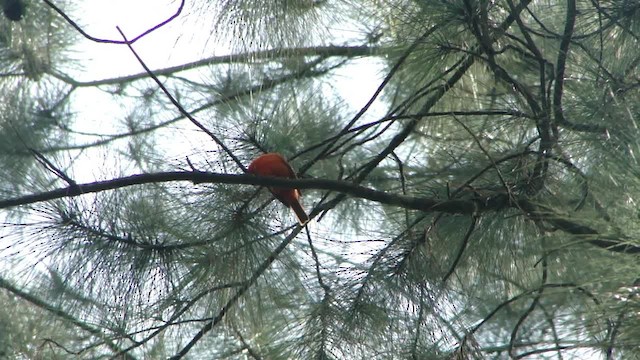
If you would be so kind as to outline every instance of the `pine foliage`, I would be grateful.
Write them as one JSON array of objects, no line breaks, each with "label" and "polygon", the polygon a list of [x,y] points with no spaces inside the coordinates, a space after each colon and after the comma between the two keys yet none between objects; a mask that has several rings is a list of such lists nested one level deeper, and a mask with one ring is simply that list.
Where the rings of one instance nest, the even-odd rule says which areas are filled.
[{"label": "pine foliage", "polygon": [[[0,20],[0,260],[0,359],[44,358],[417,359],[583,358],[628,359],[640,356],[638,201],[640,190],[639,70],[640,5],[628,0],[590,1],[260,0],[176,1],[163,4],[170,14],[142,35],[126,33],[110,38],[92,33],[92,7],[77,1],[0,0],[5,15]],[[273,180],[243,174],[252,159],[264,152],[281,152],[296,170],[303,203],[313,220],[304,228],[267,190]],[[99,73],[83,55],[109,48],[110,76]],[[121,58],[136,64],[134,70],[117,68]],[[149,8],[133,17],[137,22],[156,12]]]}]

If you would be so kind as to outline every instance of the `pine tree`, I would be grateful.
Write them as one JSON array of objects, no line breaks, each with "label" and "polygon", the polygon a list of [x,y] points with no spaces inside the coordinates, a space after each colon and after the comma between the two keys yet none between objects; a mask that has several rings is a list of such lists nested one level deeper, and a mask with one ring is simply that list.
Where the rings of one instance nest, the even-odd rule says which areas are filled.
[{"label": "pine tree", "polygon": [[[0,358],[74,358],[386,359],[583,358],[628,359],[640,356],[640,280],[637,195],[640,191],[638,125],[640,4],[627,1],[313,0],[168,2],[162,19],[154,17],[160,4],[136,13],[133,4],[119,14],[130,12],[144,30],[135,34],[126,23],[106,36],[93,32],[91,6],[75,1],[0,0],[5,15],[0,21],[0,203],[3,224],[0,240]],[[298,179],[258,177],[245,173],[251,160],[268,151],[281,153],[297,172]],[[267,190],[273,187],[297,187],[312,221],[304,226]],[[102,60],[112,76],[98,75],[82,51],[110,51]],[[127,61],[139,70],[116,68]]]}]

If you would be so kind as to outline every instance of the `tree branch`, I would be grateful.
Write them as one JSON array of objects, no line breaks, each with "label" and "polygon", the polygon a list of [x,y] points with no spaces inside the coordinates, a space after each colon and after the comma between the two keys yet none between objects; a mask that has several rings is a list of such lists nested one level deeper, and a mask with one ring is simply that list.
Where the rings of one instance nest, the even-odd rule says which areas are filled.
[{"label": "tree branch", "polygon": [[180,359],[190,351],[193,346],[207,333],[223,320],[224,317],[227,313],[249,289],[257,280],[271,265],[275,261],[279,255],[298,234],[302,229],[302,227],[296,227],[273,251],[258,267],[251,277],[245,282],[220,310],[216,316],[209,319],[208,323],[198,331],[190,341],[180,351],[170,358],[172,360],[176,360]]},{"label": "tree branch", "polygon": [[477,223],[477,219],[474,215],[471,219],[471,222],[463,238],[462,242],[458,251],[456,257],[453,262],[446,274],[443,276],[442,283],[446,283],[449,277],[453,274],[456,269],[458,264],[461,259],[463,254],[467,247],[470,237],[474,230]]},{"label": "tree branch", "polygon": [[[322,179],[292,179],[272,177],[260,177],[253,175],[245,175],[214,173],[195,171],[165,172],[132,175],[108,180],[86,183],[8,199],[0,200],[0,209],[8,208],[86,194],[118,189],[129,186],[181,181],[189,181],[195,184],[202,183],[237,184],[287,187],[306,189],[328,190],[388,205],[426,212],[440,212],[465,215],[470,215],[513,208],[524,211],[528,219],[545,221],[566,233],[577,235],[588,235],[591,239],[587,242],[610,251],[635,254],[640,252],[640,246],[621,240],[607,237],[590,227],[576,222],[543,206],[535,204],[526,198],[511,199],[506,192],[496,192],[488,196],[477,196],[467,199],[444,199],[417,197],[388,193],[376,190],[345,181]],[[319,206],[312,215],[325,210]]]},{"label": "tree branch", "polygon": [[[147,73],[154,81],[180,113],[192,122],[197,127],[209,136],[238,166],[242,171],[246,172],[246,169],[242,163],[237,157],[226,145],[223,141],[184,109],[184,108],[158,78],[146,64],[133,48],[131,43],[127,42],[126,45]],[[123,39],[127,40],[127,38],[121,29],[117,27],[118,32],[122,35]]]},{"label": "tree branch", "polygon": [[506,205],[506,195],[499,194],[493,197],[464,200],[447,200],[424,198],[393,194],[368,188],[345,181],[321,179],[290,179],[274,177],[260,177],[253,175],[245,175],[214,173],[195,171],[177,171],[142,174],[138,174],[107,180],[81,184],[4,200],[0,200],[0,209],[41,202],[68,197],[73,197],[85,194],[117,189],[130,186],[179,181],[189,181],[196,184],[203,183],[236,184],[290,187],[305,189],[330,190],[389,205],[394,205],[416,210],[429,211],[441,211],[449,213],[468,214],[485,211],[503,209]]},{"label": "tree branch", "polygon": [[123,44],[132,44],[143,37],[169,23],[180,15],[185,4],[185,0],[181,0],[179,7],[170,17],[148,29],[131,40],[115,40],[98,38],[91,35],[84,31],[81,26],[76,23],[73,19],[62,10],[55,5],[51,0],[43,0],[44,2],[61,16],[74,28],[82,35],[89,40],[100,43]]},{"label": "tree branch", "polygon": [[[211,108],[221,104],[225,104],[231,101],[235,101],[245,96],[265,92],[289,81],[307,78],[311,78],[326,74],[327,70],[323,69],[315,70],[306,67],[294,73],[287,74],[275,79],[266,79],[260,83],[238,91],[228,95],[224,95],[189,111],[184,110],[192,116],[200,112]],[[177,122],[187,118],[181,111],[178,116],[151,126],[124,133],[106,135],[108,138],[88,143],[65,146],[54,146],[39,150],[42,153],[46,153],[63,150],[81,150],[91,147],[104,145],[116,140],[127,137],[150,132]],[[149,73],[144,73],[145,77],[149,77]]]},{"label": "tree branch", "polygon": [[[325,58],[334,57],[360,57],[370,55],[374,55],[381,52],[379,48],[362,45],[358,46],[322,46],[279,49],[273,49],[226,55],[211,57],[175,66],[152,70],[156,76],[169,76],[181,72],[205,66],[220,64],[245,63],[259,59],[269,60],[270,59],[277,59],[292,55],[302,57],[317,56]],[[52,76],[69,84],[76,87],[89,87],[105,85],[116,85],[124,83],[148,78],[149,74],[145,72],[114,78],[110,78],[88,81],[78,81],[64,74],[56,72],[49,72]]]},{"label": "tree branch", "polygon": [[564,118],[562,103],[566,62],[569,52],[569,44],[570,46],[574,27],[576,15],[576,4],[575,0],[568,0],[567,3],[566,18],[565,27],[560,46],[556,63],[555,85],[553,95],[553,109],[554,117],[557,123],[564,123]]}]

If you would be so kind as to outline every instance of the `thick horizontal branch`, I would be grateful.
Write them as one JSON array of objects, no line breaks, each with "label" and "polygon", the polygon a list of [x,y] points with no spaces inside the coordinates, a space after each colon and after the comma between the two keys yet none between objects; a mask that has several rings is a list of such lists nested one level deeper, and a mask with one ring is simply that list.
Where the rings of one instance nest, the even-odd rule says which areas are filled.
[{"label": "thick horizontal branch", "polygon": [[63,198],[79,196],[83,194],[94,193],[131,186],[165,182],[186,181],[197,183],[241,184],[254,185],[292,187],[303,189],[329,190],[389,205],[399,206],[404,208],[425,211],[434,211],[463,214],[499,209],[508,206],[506,194],[482,200],[446,200],[414,197],[383,192],[344,181],[320,179],[291,179],[268,177],[260,177],[252,175],[241,175],[190,171],[188,172],[167,172],[144,174],[139,174],[102,181],[75,185],[0,201],[0,209],[31,204]]},{"label": "thick horizontal branch", "polygon": [[321,179],[292,179],[246,175],[215,173],[192,171],[166,172],[144,174],[139,174],[102,181],[75,185],[57,189],[4,200],[0,200],[0,209],[32,204],[63,198],[117,189],[137,185],[168,182],[187,181],[196,184],[207,183],[294,187],[300,189],[328,190],[388,205],[427,212],[441,212],[453,214],[469,215],[514,208],[524,211],[529,218],[545,221],[565,233],[590,237],[589,244],[611,251],[625,253],[640,253],[640,247],[626,241],[606,238],[595,229],[575,222],[533,203],[526,199],[510,200],[507,193],[497,193],[491,196],[462,199],[437,199],[393,194],[369,188],[344,181]]}]

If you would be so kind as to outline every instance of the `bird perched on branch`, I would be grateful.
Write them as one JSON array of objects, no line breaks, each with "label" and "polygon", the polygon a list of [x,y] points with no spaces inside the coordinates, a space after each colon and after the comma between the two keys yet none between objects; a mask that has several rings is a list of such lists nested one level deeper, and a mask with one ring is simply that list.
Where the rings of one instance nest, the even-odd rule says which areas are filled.
[{"label": "bird perched on branch", "polygon": [[[297,177],[293,169],[281,155],[276,153],[268,153],[260,156],[252,161],[248,168],[248,173],[261,176],[281,177],[295,179]],[[269,187],[269,189],[276,199],[277,199],[285,205],[293,210],[300,224],[303,225],[309,221],[309,218],[302,206],[300,202],[301,192],[297,189],[291,188]]]}]

